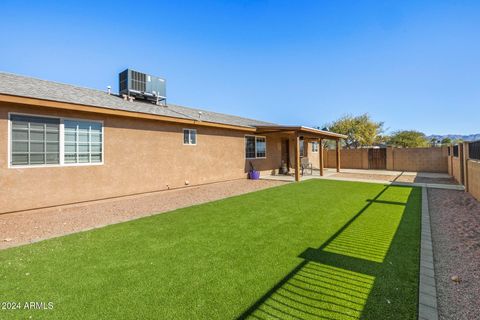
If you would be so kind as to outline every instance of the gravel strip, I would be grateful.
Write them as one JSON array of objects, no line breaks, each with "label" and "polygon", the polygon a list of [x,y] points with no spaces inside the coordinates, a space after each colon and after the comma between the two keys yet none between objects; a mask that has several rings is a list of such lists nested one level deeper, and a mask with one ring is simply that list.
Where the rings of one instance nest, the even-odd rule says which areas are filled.
[{"label": "gravel strip", "polygon": [[480,203],[467,193],[461,191],[437,189],[428,189],[434,252],[434,258],[437,284],[439,319],[480,319]]},{"label": "gravel strip", "polygon": [[86,230],[173,210],[180,208],[212,201],[285,184],[285,182],[277,181],[241,179],[237,180],[179,189],[118,198],[37,210],[32,210],[8,214],[0,215],[0,249],[16,246]]}]

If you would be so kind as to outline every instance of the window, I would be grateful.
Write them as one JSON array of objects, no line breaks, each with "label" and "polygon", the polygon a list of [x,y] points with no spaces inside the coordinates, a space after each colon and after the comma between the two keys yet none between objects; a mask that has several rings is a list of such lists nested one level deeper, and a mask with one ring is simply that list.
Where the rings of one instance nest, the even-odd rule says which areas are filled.
[{"label": "window", "polygon": [[259,158],[265,158],[266,156],[266,138],[264,137],[256,137],[256,157]]},{"label": "window", "polygon": [[102,125],[97,122],[80,121],[70,120],[64,120],[64,163],[98,163],[102,162]]},{"label": "window", "polygon": [[103,126],[101,122],[74,120],[59,118],[36,116],[11,114],[10,117],[11,130],[10,128],[10,166],[33,166],[50,165],[103,163]]},{"label": "window", "polygon": [[245,139],[246,154],[246,158],[256,158],[256,154],[255,149],[256,149],[255,144],[255,137],[253,136],[246,136]]},{"label": "window", "polygon": [[266,139],[265,137],[253,136],[245,136],[245,147],[246,157],[247,159],[262,158],[266,158]]},{"label": "window", "polygon": [[196,145],[196,130],[194,129],[185,129],[183,130],[184,136],[184,142],[182,142],[186,145]]},{"label": "window", "polygon": [[318,151],[318,142],[314,142],[316,141],[312,142],[312,151],[313,153],[317,153]]},{"label": "window", "polygon": [[18,115],[12,115],[10,119],[11,121],[11,165],[30,165],[53,164],[59,164],[59,148],[60,144],[59,140],[60,120],[53,118],[38,117]]}]

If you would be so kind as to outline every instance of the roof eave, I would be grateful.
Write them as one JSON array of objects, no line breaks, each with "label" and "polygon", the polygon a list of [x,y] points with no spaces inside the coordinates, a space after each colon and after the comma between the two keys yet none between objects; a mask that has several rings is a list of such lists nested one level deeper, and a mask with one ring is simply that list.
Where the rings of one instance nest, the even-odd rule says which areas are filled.
[{"label": "roof eave", "polygon": [[264,126],[256,126],[258,132],[269,130],[286,131],[294,131],[306,133],[309,133],[320,136],[335,139],[346,139],[347,137],[346,135],[340,134],[333,132],[321,130],[304,126],[277,125],[268,125]]}]

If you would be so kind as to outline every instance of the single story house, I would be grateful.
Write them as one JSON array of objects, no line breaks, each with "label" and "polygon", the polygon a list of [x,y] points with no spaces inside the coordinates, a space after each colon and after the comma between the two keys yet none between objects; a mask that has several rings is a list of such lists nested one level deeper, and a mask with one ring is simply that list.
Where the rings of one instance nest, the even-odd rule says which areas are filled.
[{"label": "single story house", "polygon": [[309,161],[323,173],[323,148],[318,147],[323,138],[337,140],[337,171],[340,167],[338,141],[346,136],[334,133],[301,126],[286,126],[170,104],[162,105],[134,100],[107,92],[0,72],[0,213],[6,213],[144,193],[242,178],[246,178],[251,164],[258,170],[265,173],[277,172],[284,162],[295,174],[296,181],[300,179],[300,155],[308,153]]}]

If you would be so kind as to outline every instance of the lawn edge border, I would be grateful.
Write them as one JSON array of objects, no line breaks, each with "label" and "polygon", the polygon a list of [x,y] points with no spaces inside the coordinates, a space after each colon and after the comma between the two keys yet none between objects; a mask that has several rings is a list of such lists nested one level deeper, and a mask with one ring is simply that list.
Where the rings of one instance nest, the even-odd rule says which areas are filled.
[{"label": "lawn edge border", "polygon": [[431,233],[431,228],[428,198],[428,191],[427,187],[422,187],[422,206],[421,229],[420,267],[419,282],[418,319],[425,320],[438,320],[438,314],[437,295],[433,255],[433,249]]}]

